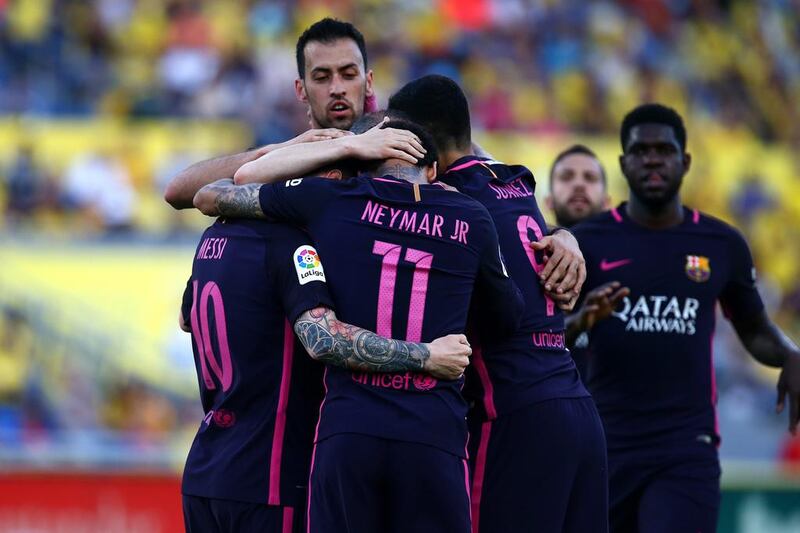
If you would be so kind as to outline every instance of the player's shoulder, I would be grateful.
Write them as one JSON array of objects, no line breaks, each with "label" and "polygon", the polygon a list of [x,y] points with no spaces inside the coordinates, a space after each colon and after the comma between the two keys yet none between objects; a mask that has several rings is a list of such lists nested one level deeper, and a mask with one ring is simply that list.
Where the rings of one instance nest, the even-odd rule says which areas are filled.
[{"label": "player's shoulder", "polygon": [[686,207],[687,216],[691,218],[691,223],[689,227],[693,227],[698,231],[704,233],[722,237],[737,242],[745,242],[745,238],[739,229],[717,217],[698,210]]}]

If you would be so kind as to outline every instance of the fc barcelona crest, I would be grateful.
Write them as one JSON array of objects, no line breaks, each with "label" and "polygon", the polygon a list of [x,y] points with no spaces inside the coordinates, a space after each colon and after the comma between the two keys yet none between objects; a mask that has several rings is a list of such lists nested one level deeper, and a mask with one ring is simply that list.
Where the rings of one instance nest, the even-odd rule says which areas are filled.
[{"label": "fc barcelona crest", "polygon": [[686,255],[686,262],[685,271],[690,280],[700,283],[701,282],[706,282],[710,277],[711,271],[709,258],[703,256],[691,255]]}]

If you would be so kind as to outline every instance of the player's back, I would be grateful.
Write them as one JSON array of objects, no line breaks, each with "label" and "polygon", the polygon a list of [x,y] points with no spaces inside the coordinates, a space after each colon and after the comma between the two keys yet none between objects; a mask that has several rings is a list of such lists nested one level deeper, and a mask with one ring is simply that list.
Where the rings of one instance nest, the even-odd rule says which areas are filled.
[{"label": "player's back", "polygon": [[[552,398],[584,397],[588,395],[580,380],[565,344],[563,314],[545,293],[537,275],[544,267],[544,257],[530,247],[530,243],[537,241],[547,234],[547,227],[534,195],[535,181],[530,171],[522,165],[508,165],[485,158],[467,156],[454,162],[440,179],[480,202],[489,212],[497,229],[501,250],[510,275],[522,292],[526,304],[519,329],[513,335],[503,338],[487,338],[482,343],[482,357],[476,358],[475,367],[478,371],[486,412],[490,418],[521,406]],[[482,370],[482,359],[488,369]]]},{"label": "player's back", "polygon": [[294,256],[298,243],[309,242],[302,232],[287,226],[259,221],[219,219],[204,232],[197,249],[182,311],[192,330],[193,347],[203,409],[206,413],[190,450],[184,473],[183,492],[190,495],[275,505],[296,503],[297,487],[306,481],[316,411],[321,397],[321,366],[312,361],[295,339],[287,317],[302,311],[303,306],[315,306],[327,301],[326,297],[302,299],[291,293]]},{"label": "player's back", "polygon": [[[317,245],[328,275],[329,286],[341,319],[385,336],[426,343],[444,335],[464,332],[474,288],[487,297],[498,328],[515,329],[522,300],[507,277],[503,277],[495,229],[487,212],[480,204],[459,193],[437,185],[417,185],[392,177],[369,178],[359,177],[342,183],[316,179],[296,180],[296,185],[274,186],[260,197],[265,213],[304,222]],[[460,393],[462,381],[440,381],[426,374],[371,374],[353,373],[330,367],[326,371],[327,396],[321,414],[319,439],[338,433],[363,433],[391,439],[423,442],[463,456],[466,431],[464,420],[466,405]],[[482,281],[490,278],[483,270],[494,267],[494,279],[502,277],[505,286],[483,286]]]}]

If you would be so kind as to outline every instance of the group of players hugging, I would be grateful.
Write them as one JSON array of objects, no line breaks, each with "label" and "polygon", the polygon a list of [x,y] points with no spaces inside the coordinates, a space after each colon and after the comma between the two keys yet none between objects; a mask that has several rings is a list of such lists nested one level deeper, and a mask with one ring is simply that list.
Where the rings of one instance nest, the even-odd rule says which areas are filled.
[{"label": "group of players hugging", "polygon": [[592,150],[578,144],[562,152],[552,165],[548,203],[560,226],[547,227],[534,195],[536,182],[527,167],[495,161],[472,141],[468,101],[457,83],[431,74],[406,84],[390,97],[387,110],[377,112],[363,36],[349,23],[326,18],[309,27],[297,42],[297,99],[307,105],[312,129],[287,142],[198,163],[173,178],[164,197],[175,208],[195,207],[216,220],[200,238],[181,308],[180,327],[191,334],[204,414],[186,462],[182,490],[186,531],[197,532],[431,533],[612,532],[714,533],[721,498],[712,345],[717,301],[754,359],[780,369],[777,410],[789,404],[789,430],[797,429],[800,391],[800,351],[765,315],[748,246],[735,228],[680,203],[679,189],[690,164],[683,121],[673,109],[657,104],[639,105],[622,120],[620,165],[629,188],[629,200],[609,210],[605,172]]}]

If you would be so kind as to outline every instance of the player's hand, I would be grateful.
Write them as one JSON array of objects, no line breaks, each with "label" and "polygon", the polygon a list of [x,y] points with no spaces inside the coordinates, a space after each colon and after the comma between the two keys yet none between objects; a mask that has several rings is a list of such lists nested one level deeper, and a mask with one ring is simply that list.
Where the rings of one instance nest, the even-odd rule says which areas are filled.
[{"label": "player's hand", "polygon": [[[586,276],[585,260],[575,237],[569,231],[558,231],[552,235],[544,237],[537,242],[533,242],[529,245],[535,250],[544,252],[546,261],[543,270],[538,274],[545,290],[558,302],[567,302],[578,297]],[[561,299],[562,295],[569,296]]]},{"label": "player's hand", "polygon": [[579,323],[581,331],[588,331],[599,321],[606,319],[610,316],[624,297],[628,295],[630,291],[628,287],[622,287],[619,281],[613,281],[602,285],[594,289],[587,294],[578,316]]},{"label": "player's hand", "polygon": [[410,131],[399,129],[381,127],[390,119],[386,116],[382,122],[360,135],[355,135],[347,141],[351,156],[359,159],[368,160],[400,159],[415,165],[418,160],[424,157],[426,152],[418,137]]},{"label": "player's hand", "polygon": [[282,143],[265,145],[256,149],[255,151],[258,158],[277,149],[301,143],[329,140],[352,135],[354,134],[348,131],[335,128],[312,129],[312,128],[289,140]]},{"label": "player's hand", "polygon": [[789,409],[789,423],[788,427],[791,434],[796,435],[798,423],[800,416],[800,355],[794,354],[790,354],[785,361],[778,379],[777,388],[778,395],[776,407],[776,412],[779,413],[783,412],[786,400],[788,395]]},{"label": "player's hand", "polygon": [[439,379],[454,380],[462,376],[469,363],[469,357],[473,352],[465,335],[459,334],[452,334],[436,339],[427,345],[431,355],[424,364],[423,370],[429,374]]}]

